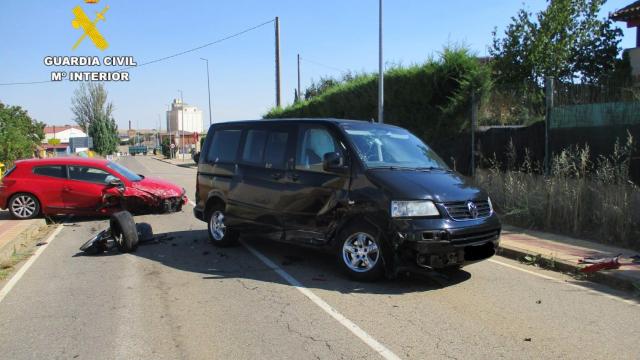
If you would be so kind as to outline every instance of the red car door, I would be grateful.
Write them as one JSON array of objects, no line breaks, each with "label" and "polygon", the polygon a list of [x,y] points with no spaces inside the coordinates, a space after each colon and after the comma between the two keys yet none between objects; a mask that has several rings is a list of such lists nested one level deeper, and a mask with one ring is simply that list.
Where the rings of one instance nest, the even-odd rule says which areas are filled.
[{"label": "red car door", "polygon": [[63,189],[67,182],[66,167],[62,165],[53,164],[49,165],[34,166],[32,170],[33,176],[29,176],[24,179],[29,185],[30,192],[37,194],[44,212],[48,214],[65,213],[65,207],[62,195]]},{"label": "red car door", "polygon": [[63,200],[68,212],[73,213],[88,214],[95,213],[98,208],[101,204],[103,191],[106,186],[106,178],[112,174],[105,170],[94,167],[84,166],[68,165],[69,178],[63,189]]}]

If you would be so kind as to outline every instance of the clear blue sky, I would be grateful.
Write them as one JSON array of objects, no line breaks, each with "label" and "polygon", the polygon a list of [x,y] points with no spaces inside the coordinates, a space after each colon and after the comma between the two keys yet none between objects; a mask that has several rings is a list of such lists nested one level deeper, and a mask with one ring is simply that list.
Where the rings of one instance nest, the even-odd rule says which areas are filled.
[{"label": "clear blue sky", "polygon": [[[281,48],[283,104],[292,102],[296,79],[296,53],[302,55],[302,87],[324,75],[340,76],[340,72],[303,59],[341,69],[357,71],[375,71],[377,67],[377,0],[223,0],[146,1],[102,0],[96,5],[87,5],[81,0],[36,1],[32,0],[3,0],[0,6],[0,83],[23,81],[47,80],[52,69],[43,65],[44,56],[83,55],[132,55],[140,63],[210,42],[279,16],[281,20]],[[213,121],[260,118],[274,103],[274,27],[270,24],[242,36],[171,60],[131,70],[129,83],[106,83],[110,98],[115,105],[115,116],[120,128],[126,128],[128,119],[144,128],[155,128],[171,100],[182,90],[186,102],[200,107],[208,124],[208,110],[205,63],[199,57],[209,58],[212,72]],[[515,0],[467,1],[385,0],[385,59],[387,63],[402,64],[420,63],[449,43],[464,43],[479,55],[486,55],[494,26],[501,31],[523,3]],[[38,85],[0,86],[0,102],[25,107],[33,117],[49,124],[73,124],[73,116],[70,110],[71,98],[77,83],[64,82]],[[72,7],[81,4],[90,17],[107,5],[111,6],[104,23],[99,23],[98,28],[111,45],[105,52],[100,52],[86,39],[75,52],[70,49],[82,32],[71,27]],[[632,0],[609,0],[602,15],[629,4]],[[624,28],[623,48],[634,46],[635,34]],[[545,6],[545,0],[532,0],[523,5],[535,12]]]}]

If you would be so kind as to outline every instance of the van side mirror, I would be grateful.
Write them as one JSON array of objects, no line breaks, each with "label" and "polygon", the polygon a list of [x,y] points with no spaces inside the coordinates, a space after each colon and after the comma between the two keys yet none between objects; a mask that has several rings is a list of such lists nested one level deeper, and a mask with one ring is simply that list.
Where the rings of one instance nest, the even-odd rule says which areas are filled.
[{"label": "van side mirror", "polygon": [[323,155],[323,170],[329,172],[344,172],[344,158],[340,153],[336,152],[330,152]]},{"label": "van side mirror", "polygon": [[124,185],[121,180],[114,176],[110,175],[108,176],[107,176],[105,180],[107,187],[124,187]]},{"label": "van side mirror", "polygon": [[194,153],[193,158],[194,161],[197,165],[199,162],[200,154],[202,153],[198,152],[196,153]]}]

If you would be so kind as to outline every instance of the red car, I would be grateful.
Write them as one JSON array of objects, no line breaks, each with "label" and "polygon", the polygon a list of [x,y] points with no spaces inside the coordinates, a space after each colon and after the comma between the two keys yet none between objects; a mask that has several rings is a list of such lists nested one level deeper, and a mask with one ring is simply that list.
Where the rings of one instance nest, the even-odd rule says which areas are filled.
[{"label": "red car", "polygon": [[89,215],[109,215],[120,210],[127,210],[135,214],[163,213],[179,211],[187,201],[184,188],[162,180],[144,177],[133,172],[118,163],[105,160],[74,157],[50,158],[17,161],[14,167],[7,172],[0,182],[0,208],[9,210],[12,216],[19,219],[30,219],[42,214],[47,215],[66,214]]}]

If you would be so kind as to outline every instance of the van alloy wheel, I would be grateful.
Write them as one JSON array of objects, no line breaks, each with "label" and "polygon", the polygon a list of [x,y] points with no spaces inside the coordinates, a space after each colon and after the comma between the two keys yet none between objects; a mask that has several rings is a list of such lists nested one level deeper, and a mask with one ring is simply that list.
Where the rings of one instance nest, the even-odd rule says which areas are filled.
[{"label": "van alloy wheel", "polygon": [[364,273],[369,271],[375,267],[380,257],[380,252],[378,246],[375,241],[373,236],[362,232],[358,232],[348,237],[345,243],[344,241],[342,254],[345,265],[351,270],[360,273]]},{"label": "van alloy wheel", "polygon": [[11,212],[14,216],[20,219],[29,219],[37,215],[38,210],[39,206],[36,199],[32,196],[27,194],[23,194],[14,197],[11,202],[10,206]]},{"label": "van alloy wheel", "polygon": [[223,240],[226,232],[226,227],[224,223],[224,214],[220,211],[216,211],[211,215],[210,222],[210,231],[211,235],[214,240],[219,241]]}]

